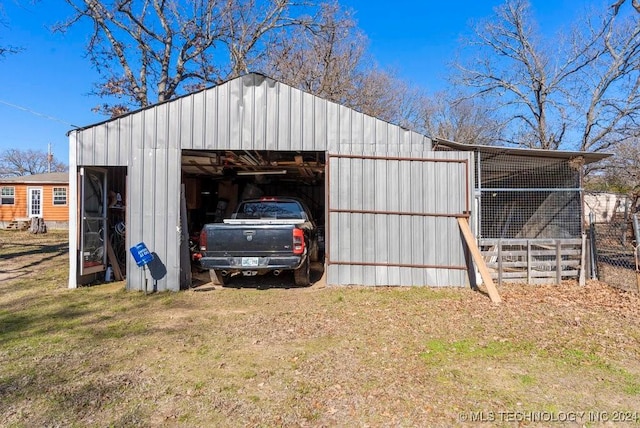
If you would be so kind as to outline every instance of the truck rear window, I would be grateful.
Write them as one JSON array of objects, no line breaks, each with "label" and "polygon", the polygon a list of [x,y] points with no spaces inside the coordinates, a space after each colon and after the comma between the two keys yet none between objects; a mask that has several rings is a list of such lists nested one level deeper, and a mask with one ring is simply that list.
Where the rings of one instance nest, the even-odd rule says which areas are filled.
[{"label": "truck rear window", "polygon": [[258,202],[249,202],[241,203],[236,214],[236,219],[258,219],[262,218],[283,219],[307,219],[300,205],[296,202],[280,201],[260,201]]}]

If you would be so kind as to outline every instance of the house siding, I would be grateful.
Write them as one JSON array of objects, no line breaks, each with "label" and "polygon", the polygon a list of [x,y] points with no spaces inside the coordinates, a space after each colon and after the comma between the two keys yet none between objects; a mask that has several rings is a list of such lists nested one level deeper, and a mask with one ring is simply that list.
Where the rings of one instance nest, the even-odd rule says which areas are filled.
[{"label": "house siding", "polygon": [[[14,187],[15,191],[15,199],[13,205],[0,205],[0,227],[4,228],[11,222],[18,219],[24,219],[29,218],[27,197],[29,188],[42,188],[42,217],[47,225],[54,228],[60,227],[64,228],[68,225],[69,215],[69,209],[68,205],[69,197],[69,186],[65,183],[44,183],[30,182],[28,183],[0,183],[0,187]],[[53,205],[53,189],[61,187],[67,189],[67,204],[63,205]]]}]

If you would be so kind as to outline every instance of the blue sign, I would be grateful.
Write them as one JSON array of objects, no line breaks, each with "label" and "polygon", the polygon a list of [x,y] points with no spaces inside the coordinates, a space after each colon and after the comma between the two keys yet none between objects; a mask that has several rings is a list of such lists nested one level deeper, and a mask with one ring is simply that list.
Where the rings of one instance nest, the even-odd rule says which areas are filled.
[{"label": "blue sign", "polygon": [[134,258],[138,267],[145,266],[149,263],[154,259],[153,255],[151,253],[143,242],[141,242],[134,246],[129,249]]}]

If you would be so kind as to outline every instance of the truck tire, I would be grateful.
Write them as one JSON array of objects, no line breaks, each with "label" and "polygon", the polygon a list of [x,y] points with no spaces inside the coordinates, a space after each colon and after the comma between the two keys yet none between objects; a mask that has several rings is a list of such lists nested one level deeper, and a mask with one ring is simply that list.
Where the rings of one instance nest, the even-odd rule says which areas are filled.
[{"label": "truck tire", "polygon": [[294,282],[297,287],[306,287],[310,285],[310,264],[308,256],[301,266],[294,270]]},{"label": "truck tire", "polygon": [[316,262],[319,261],[319,247],[317,243],[314,245],[313,245],[310,251],[309,256],[312,262]]},{"label": "truck tire", "polygon": [[209,271],[212,284],[215,285],[225,286],[225,279],[221,272],[211,269]]}]

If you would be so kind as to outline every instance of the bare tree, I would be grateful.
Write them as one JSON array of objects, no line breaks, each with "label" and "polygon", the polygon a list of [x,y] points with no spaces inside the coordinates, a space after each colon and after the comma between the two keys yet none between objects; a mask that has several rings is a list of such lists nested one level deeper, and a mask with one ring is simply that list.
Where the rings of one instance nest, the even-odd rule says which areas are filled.
[{"label": "bare tree", "polygon": [[[625,0],[619,0],[617,1],[611,5],[614,14],[618,14],[621,6],[627,1]],[[631,3],[632,3],[632,7],[639,13],[640,13],[640,0],[632,0]]]},{"label": "bare tree", "polygon": [[305,91],[342,104],[349,98],[355,87],[354,78],[363,59],[367,42],[365,37],[358,29],[348,13],[342,13],[337,5],[323,5],[319,13],[314,19],[317,23],[317,31],[312,32],[300,27],[293,29],[290,38],[283,33],[278,41],[269,46],[262,67],[266,74]]},{"label": "bare tree", "polygon": [[422,114],[425,131],[427,135],[461,143],[470,144],[495,145],[502,139],[502,122],[496,118],[494,112],[480,100],[457,97],[444,91],[437,93],[430,97],[425,97],[422,106]]},{"label": "bare tree", "polygon": [[637,207],[640,199],[640,140],[637,138],[630,138],[618,143],[616,156],[610,157],[601,162],[599,170],[587,177],[585,183],[585,188],[593,190],[614,192],[627,195],[633,200],[632,207]]},{"label": "bare tree", "polygon": [[[0,60],[10,54],[15,54],[21,52],[22,48],[10,45],[0,45]],[[0,29],[4,28],[5,29],[9,28],[8,20],[6,18],[2,4],[0,4]]]},{"label": "bare tree", "polygon": [[141,107],[213,84],[217,84],[249,71],[259,71],[306,91],[364,112],[403,125],[413,124],[411,116],[416,110],[418,91],[399,80],[392,73],[380,70],[366,53],[367,41],[351,16],[336,3],[321,3],[313,0],[65,0],[75,9],[75,16],[55,27],[59,31],[66,31],[82,19],[89,19],[95,26],[86,52],[103,78],[96,87],[96,94],[109,100],[97,109],[114,116],[127,111],[132,107]]},{"label": "bare tree", "polygon": [[317,25],[315,31],[310,31],[306,28],[300,27],[293,29],[290,38],[282,30],[279,39],[268,46],[261,68],[268,75],[305,91],[339,103],[344,103],[351,97],[356,85],[355,78],[365,55],[366,38],[357,28],[349,13],[343,13],[336,4],[323,5],[314,20]]},{"label": "bare tree", "polygon": [[44,173],[49,171],[54,172],[63,172],[68,170],[68,166],[57,160],[51,155],[43,151],[33,150],[8,149],[0,154],[0,177],[8,177],[21,176]]},{"label": "bare tree", "polygon": [[373,66],[355,77],[356,87],[350,102],[346,104],[370,115],[419,132],[424,132],[421,120],[421,108],[425,94],[417,87],[409,84],[397,77],[393,71],[385,71]]},{"label": "bare tree", "polygon": [[[590,21],[574,30],[573,47],[576,52],[580,46],[590,46],[584,50],[585,66],[568,84],[567,103],[576,118],[576,134],[580,136],[579,150],[590,151],[602,151],[611,149],[620,142],[639,135],[638,122],[640,118],[640,21],[631,16],[625,19],[616,15],[607,15],[595,24]],[[598,38],[597,43],[588,45],[584,42],[594,39],[597,34]]]},{"label": "bare tree", "polygon": [[66,21],[53,27],[58,31],[66,31],[83,19],[93,23],[93,32],[88,43],[87,54],[103,78],[96,88],[97,96],[116,98],[119,102],[103,104],[99,109],[115,115],[128,110],[131,106],[142,107],[158,101],[163,101],[208,84],[216,84],[247,71],[260,60],[267,44],[273,42],[272,36],[283,28],[312,25],[311,19],[306,13],[315,6],[310,2],[290,0],[103,0],[66,0],[76,12]]},{"label": "bare tree", "polygon": [[577,26],[571,36],[566,38],[558,37],[545,44],[536,30],[528,2],[524,0],[508,0],[505,4],[498,8],[494,19],[476,27],[471,45],[477,49],[475,59],[468,64],[458,64],[457,82],[470,88],[474,97],[486,97],[508,118],[509,133],[505,135],[505,142],[516,145],[547,149],[569,148],[592,151],[603,150],[630,135],[639,112],[640,89],[638,77],[639,35],[640,24],[635,20],[625,20],[608,10],[600,19],[589,19]]},{"label": "bare tree", "polygon": [[350,12],[344,10],[336,3],[326,3],[321,6],[318,13],[312,20],[315,24],[312,28],[300,26],[293,29],[291,36],[280,37],[277,42],[270,45],[261,68],[268,75],[305,91],[365,113],[403,126],[415,128],[417,124],[417,106],[421,95],[418,89],[407,84],[395,76],[393,72],[380,69],[367,53],[368,41],[366,36],[360,31]]}]

